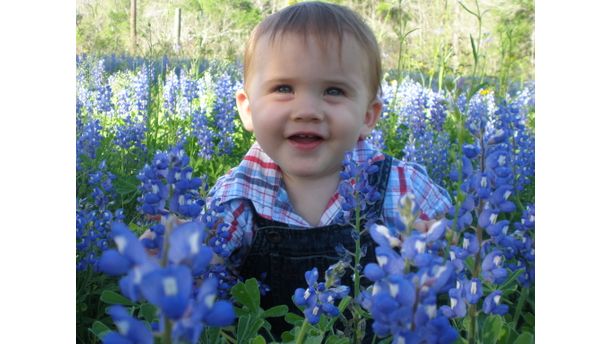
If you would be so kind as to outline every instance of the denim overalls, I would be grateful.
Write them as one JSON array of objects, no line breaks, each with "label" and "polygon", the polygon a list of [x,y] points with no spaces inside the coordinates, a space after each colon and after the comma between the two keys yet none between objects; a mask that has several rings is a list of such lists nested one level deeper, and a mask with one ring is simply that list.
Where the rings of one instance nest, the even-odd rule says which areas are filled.
[{"label": "denim overalls", "polygon": [[[263,309],[284,304],[289,307],[289,311],[298,314],[302,314],[291,300],[296,288],[307,288],[307,283],[305,279],[305,272],[317,266],[319,274],[319,282],[323,280],[326,269],[338,261],[340,257],[336,250],[339,243],[351,252],[354,252],[355,242],[351,235],[353,228],[349,225],[330,225],[305,229],[298,229],[292,228],[287,224],[263,218],[255,212],[254,217],[255,235],[250,249],[241,268],[240,274],[245,280],[253,276],[271,288],[267,295],[261,297],[261,305]],[[375,162],[379,167],[379,171],[369,176],[369,184],[377,187],[382,197],[375,203],[367,206],[366,212],[373,211],[376,219],[382,219],[382,213],[384,198],[391,166],[392,157],[385,155],[385,159]],[[361,245],[367,245],[367,252],[360,262],[362,266],[375,261],[374,243],[369,234],[361,236]],[[292,327],[281,318],[267,318],[272,326],[273,334],[279,338],[282,332]],[[348,268],[341,284],[349,286],[353,290],[352,273]]]}]

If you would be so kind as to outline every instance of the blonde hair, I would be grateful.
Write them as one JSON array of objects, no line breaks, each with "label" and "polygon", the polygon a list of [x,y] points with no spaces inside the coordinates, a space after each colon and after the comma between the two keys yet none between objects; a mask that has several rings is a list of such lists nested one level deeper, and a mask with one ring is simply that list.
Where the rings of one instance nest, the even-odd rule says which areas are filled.
[{"label": "blonde hair", "polygon": [[369,27],[359,15],[345,6],[314,1],[299,3],[288,7],[267,17],[254,28],[246,44],[244,56],[244,80],[246,88],[252,60],[257,43],[264,35],[269,35],[270,43],[274,42],[275,38],[290,33],[303,35],[305,41],[310,37],[314,37],[323,50],[326,47],[330,39],[334,39],[338,42],[339,54],[341,49],[343,37],[347,33],[353,36],[366,53],[369,69],[370,89],[374,98],[379,94],[382,70],[379,46],[373,33]]}]

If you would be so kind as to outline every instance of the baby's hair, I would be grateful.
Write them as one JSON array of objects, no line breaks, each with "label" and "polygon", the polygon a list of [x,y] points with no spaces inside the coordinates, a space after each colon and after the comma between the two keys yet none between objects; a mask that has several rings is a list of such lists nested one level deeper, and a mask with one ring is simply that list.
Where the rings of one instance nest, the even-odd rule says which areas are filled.
[{"label": "baby's hair", "polygon": [[379,93],[382,70],[379,46],[373,33],[369,27],[359,15],[345,6],[314,1],[295,4],[271,15],[265,19],[254,28],[247,42],[244,55],[244,72],[245,88],[248,81],[249,71],[256,46],[262,36],[269,35],[269,42],[273,43],[277,36],[282,36],[288,33],[303,35],[305,42],[308,36],[314,37],[322,49],[326,49],[330,39],[336,40],[341,48],[343,36],[348,33],[352,35],[362,47],[367,56],[370,75],[370,90],[373,98]]}]

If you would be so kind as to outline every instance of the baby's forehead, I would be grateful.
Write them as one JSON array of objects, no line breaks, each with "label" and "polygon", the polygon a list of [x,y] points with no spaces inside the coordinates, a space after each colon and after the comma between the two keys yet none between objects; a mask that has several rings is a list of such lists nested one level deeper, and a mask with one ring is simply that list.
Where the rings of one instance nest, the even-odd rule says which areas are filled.
[{"label": "baby's forehead", "polygon": [[[293,30],[284,30],[282,31],[274,31],[266,33],[260,36],[259,43],[267,44],[269,47],[278,44],[283,44],[288,39],[296,39],[301,40],[305,48],[314,43],[322,50],[328,50],[334,48],[341,51],[341,44],[344,44],[348,40],[356,41],[355,37],[352,34],[343,32],[338,33],[334,32],[322,32],[318,30],[299,31]],[[361,45],[360,48],[366,50]]]},{"label": "baby's forehead", "polygon": [[371,66],[366,49],[352,34],[346,33],[340,36],[332,33],[324,34],[318,33],[286,31],[274,34],[272,33],[263,34],[255,44],[254,49],[259,58],[254,58],[251,62],[256,69],[263,67],[269,59],[264,56],[271,54],[277,54],[294,50],[312,52],[325,61],[338,61],[339,65],[343,65],[343,61],[350,59],[359,58],[363,67],[363,75],[367,78],[372,72],[368,66]]},{"label": "baby's forehead", "polygon": [[278,63],[279,59],[285,63],[306,63],[305,59],[313,59],[320,62],[322,67],[338,68],[340,70],[347,68],[357,68],[364,78],[368,80],[368,58],[363,48],[356,39],[349,35],[339,38],[332,34],[325,37],[318,35],[287,32],[280,35],[266,35],[257,43],[256,50],[256,57],[252,62],[252,67],[258,71],[264,68],[270,63]]}]

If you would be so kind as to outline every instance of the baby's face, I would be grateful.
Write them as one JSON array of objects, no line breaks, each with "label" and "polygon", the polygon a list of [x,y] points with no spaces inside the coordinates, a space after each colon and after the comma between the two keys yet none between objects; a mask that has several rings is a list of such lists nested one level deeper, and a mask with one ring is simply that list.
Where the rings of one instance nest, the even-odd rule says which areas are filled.
[{"label": "baby's face", "polygon": [[252,130],[260,146],[281,168],[285,176],[299,178],[322,178],[339,172],[345,152],[352,149],[360,137],[365,138],[375,126],[381,112],[381,102],[377,99],[373,100],[369,88],[367,57],[358,43],[351,35],[344,35],[341,47],[332,39],[325,50],[310,36],[305,41],[301,35],[286,34],[270,44],[267,36],[263,37],[257,45],[251,62],[248,89],[237,93],[237,101],[241,117],[247,130]]}]

